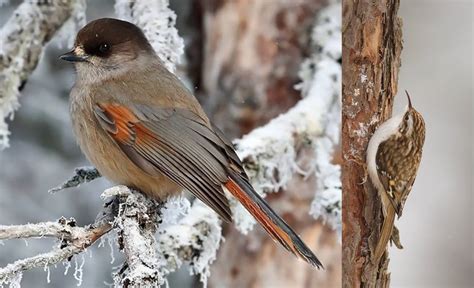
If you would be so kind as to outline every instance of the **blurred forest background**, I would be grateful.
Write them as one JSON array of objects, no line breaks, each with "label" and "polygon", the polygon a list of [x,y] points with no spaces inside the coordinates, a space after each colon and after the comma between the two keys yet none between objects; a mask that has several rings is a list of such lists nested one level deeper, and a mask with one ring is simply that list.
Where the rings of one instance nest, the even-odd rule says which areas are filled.
[{"label": "blurred forest background", "polygon": [[[300,80],[298,74],[302,61],[310,55],[310,36],[317,12],[326,5],[327,1],[315,0],[208,1],[192,0],[173,0],[170,7],[177,13],[177,30],[185,40],[186,50],[185,68],[177,72],[193,90],[213,120],[231,139],[239,137],[289,109],[302,97],[294,87]],[[81,226],[93,221],[102,204],[99,194],[112,184],[103,179],[52,195],[46,192],[71,176],[75,167],[89,165],[76,144],[71,131],[68,107],[68,94],[74,80],[73,66],[59,60],[58,56],[70,49],[65,42],[55,38],[48,46],[40,63],[22,91],[20,101],[21,106],[10,123],[10,147],[0,154],[0,224],[19,224],[56,220],[59,216],[74,217]],[[214,270],[209,283],[211,287],[236,287],[234,283],[241,283],[241,287],[262,287],[259,281],[277,281],[281,276],[303,287],[312,284],[340,287],[340,244],[335,231],[308,215],[309,205],[314,197],[314,190],[294,183],[288,190],[298,191],[292,194],[275,194],[268,197],[278,212],[287,211],[285,216],[294,228],[316,242],[318,255],[326,259],[324,273],[311,271],[304,263],[288,258],[288,254],[274,244],[259,227],[244,237],[231,226],[225,228],[226,241],[222,246]],[[123,261],[116,250],[113,258],[106,243],[102,248],[92,247],[85,256],[82,287],[97,287],[112,283],[111,271]],[[24,273],[22,283],[23,287],[73,287],[78,283],[73,275],[74,265],[80,265],[84,259],[75,256],[76,261],[66,277],[62,265],[51,269],[51,283],[47,284],[47,272],[38,269]],[[6,241],[0,244],[0,266],[25,257],[48,251],[53,243],[51,239]],[[87,1],[87,21],[105,17],[114,17],[114,1]],[[194,287],[197,281],[182,270],[170,276],[170,287]],[[12,1],[0,9],[0,25],[4,24],[21,1]],[[262,254],[255,251],[260,242],[265,243]],[[255,270],[261,268],[263,272],[254,280]],[[241,271],[231,268],[240,261]],[[308,179],[309,187],[314,187],[314,179]],[[269,260],[268,255],[278,260]]]},{"label": "blurred forest background", "polygon": [[426,124],[426,138],[421,165],[415,184],[405,207],[403,215],[397,225],[399,229],[404,250],[390,249],[390,266],[392,287],[474,287],[474,196],[473,178],[474,174],[473,111],[473,85],[474,49],[473,45],[474,9],[473,0],[413,0],[401,1],[399,15],[403,20],[403,35],[404,43],[398,88],[399,92],[394,110],[398,112],[407,105],[403,92],[406,88],[412,97],[413,106],[423,114]]}]

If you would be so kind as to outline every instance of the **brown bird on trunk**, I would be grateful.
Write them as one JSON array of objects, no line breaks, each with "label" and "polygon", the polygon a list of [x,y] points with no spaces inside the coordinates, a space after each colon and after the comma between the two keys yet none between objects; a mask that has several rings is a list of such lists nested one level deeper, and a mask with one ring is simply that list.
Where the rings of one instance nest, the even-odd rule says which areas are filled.
[{"label": "brown bird on trunk", "polygon": [[392,239],[398,248],[403,248],[400,243],[398,230],[394,225],[395,215],[401,216],[405,203],[414,183],[419,165],[421,161],[422,153],[425,137],[425,124],[422,115],[413,108],[409,94],[406,92],[408,100],[408,107],[404,112],[391,118],[382,124],[378,128],[374,133],[369,142],[367,152],[367,165],[370,178],[381,198],[384,220],[380,234],[380,238],[373,254],[373,259],[375,263],[381,258],[385,250],[389,240]]},{"label": "brown bird on trunk", "polygon": [[226,221],[231,221],[231,212],[224,188],[237,198],[271,236],[296,256],[319,268],[323,265],[298,236],[268,205],[254,190],[230,141],[211,123],[196,99],[174,74],[167,70],[140,29],[131,23],[115,19],[100,19],[91,22],[79,31],[72,51],[65,54],[59,58],[74,63],[77,71],[75,84],[70,95],[70,110],[74,131],[81,149],[102,175],[116,183],[135,188],[156,199],[165,199],[169,196],[178,194],[185,188],[215,211]]}]

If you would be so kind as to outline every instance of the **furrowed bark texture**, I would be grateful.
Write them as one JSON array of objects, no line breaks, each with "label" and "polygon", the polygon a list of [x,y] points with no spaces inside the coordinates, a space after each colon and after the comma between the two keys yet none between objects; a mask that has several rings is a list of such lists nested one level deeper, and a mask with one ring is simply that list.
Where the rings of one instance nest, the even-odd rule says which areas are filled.
[{"label": "furrowed bark texture", "polygon": [[[294,89],[294,85],[299,82],[297,75],[301,63],[307,55],[309,46],[309,36],[315,13],[327,2],[323,0],[289,0],[259,1],[237,0],[206,1],[198,0],[196,6],[202,10],[202,32],[205,43],[195,43],[201,46],[201,77],[192,76],[198,89],[196,93],[217,125],[231,138],[239,137],[249,132],[254,128],[263,124],[294,105],[300,98],[300,93]],[[197,71],[194,61],[199,61],[199,57],[190,58],[192,70]]]},{"label": "furrowed bark texture", "polygon": [[388,253],[383,257],[380,263],[371,263],[370,257],[374,250],[379,237],[379,233],[382,223],[381,203],[375,189],[367,178],[365,167],[366,147],[371,136],[376,127],[390,117],[394,98],[397,91],[398,75],[402,45],[401,19],[397,16],[399,0],[374,1],[366,0],[355,1],[345,0],[343,4],[343,78],[342,139],[343,166],[342,171],[343,199],[343,287],[389,287],[390,275],[388,271]]}]

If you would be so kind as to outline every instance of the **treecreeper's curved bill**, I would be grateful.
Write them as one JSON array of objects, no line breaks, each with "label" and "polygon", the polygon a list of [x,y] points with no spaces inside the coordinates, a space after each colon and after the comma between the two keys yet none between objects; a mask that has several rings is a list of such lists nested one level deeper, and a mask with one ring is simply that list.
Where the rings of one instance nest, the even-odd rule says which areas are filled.
[{"label": "treecreeper's curved bill", "polygon": [[76,81],[70,95],[70,110],[74,131],[81,149],[100,173],[113,182],[135,188],[156,199],[165,199],[169,196],[177,194],[185,188],[214,210],[226,221],[231,221],[231,213],[224,189],[228,190],[255,218],[272,238],[293,254],[318,268],[322,267],[321,262],[290,227],[284,222],[254,190],[230,141],[211,123],[196,99],[174,74],[167,70],[140,29],[131,23],[115,19],[100,19],[89,23],[78,32],[73,50],[61,56],[63,60],[73,62],[77,71]]}]

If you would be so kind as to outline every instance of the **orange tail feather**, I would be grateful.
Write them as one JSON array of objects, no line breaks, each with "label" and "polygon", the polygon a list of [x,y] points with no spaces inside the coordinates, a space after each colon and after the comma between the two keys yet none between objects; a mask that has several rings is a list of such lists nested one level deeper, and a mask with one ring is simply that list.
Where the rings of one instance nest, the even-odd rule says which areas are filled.
[{"label": "orange tail feather", "polygon": [[238,175],[231,175],[225,186],[230,193],[239,200],[239,201],[261,225],[272,238],[277,241],[289,251],[298,257],[304,260],[318,269],[323,266],[319,260],[298,236],[268,205],[254,190],[249,183]]}]

